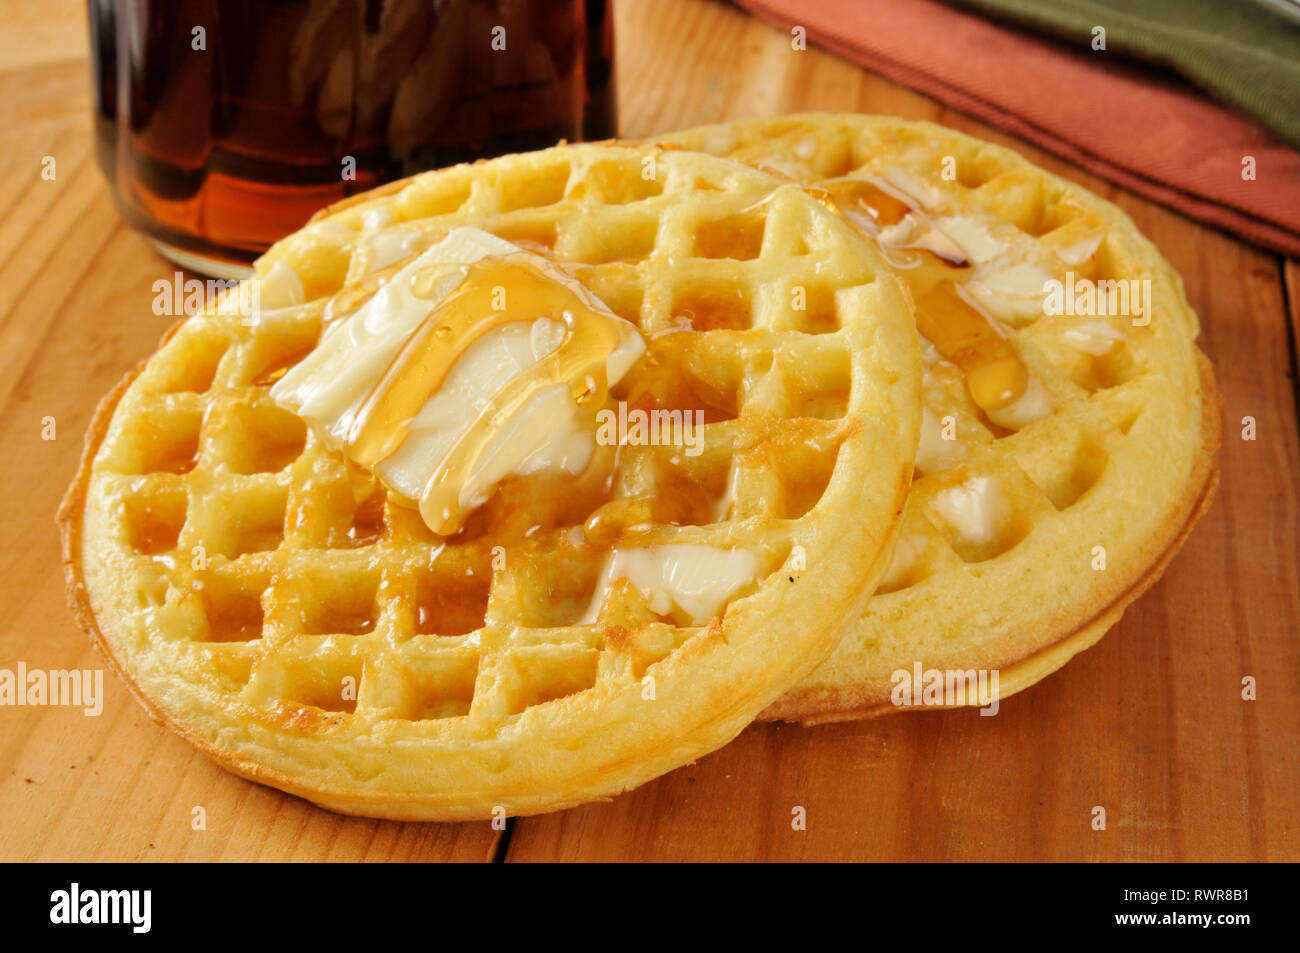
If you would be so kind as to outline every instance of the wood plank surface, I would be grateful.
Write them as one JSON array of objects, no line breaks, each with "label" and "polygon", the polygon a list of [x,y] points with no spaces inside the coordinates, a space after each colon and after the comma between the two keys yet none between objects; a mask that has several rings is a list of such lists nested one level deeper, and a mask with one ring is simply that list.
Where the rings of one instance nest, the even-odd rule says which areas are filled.
[{"label": "wood plank surface", "polygon": [[[587,860],[963,859],[1300,860],[1300,688],[1300,428],[1297,423],[1295,322],[1300,319],[1300,267],[1124,192],[1053,157],[815,48],[794,52],[786,34],[715,0],[624,0],[617,7],[621,126],[629,138],[704,122],[802,109],[861,110],[937,121],[1001,143],[1121,204],[1183,274],[1223,396],[1225,432],[1218,499],[1162,582],[1135,604],[1112,634],[1061,671],[1003,704],[996,719],[958,710],[807,729],[785,725],[755,725],[725,749],[610,802],[513,822],[506,838],[484,824],[408,825],[343,818],[227,774],[153,723],[107,672],[102,716],[61,708],[0,708],[0,859]],[[0,667],[101,668],[65,606],[53,514],[79,454],[82,433],[98,398],[153,346],[169,319],[153,316],[151,283],[174,270],[120,221],[93,157],[84,4],[70,0],[44,4],[39,18],[18,0],[0,0],[0,376]],[[58,162],[55,182],[42,181],[39,163],[48,154]],[[1258,700],[1242,701],[1241,680],[1257,679]],[[1241,440],[1241,419],[1255,417],[1258,439]],[[1093,807],[1107,808],[1107,830],[1091,829]],[[46,417],[56,419],[56,440],[41,439]],[[806,811],[806,831],[791,825],[796,808]]]}]

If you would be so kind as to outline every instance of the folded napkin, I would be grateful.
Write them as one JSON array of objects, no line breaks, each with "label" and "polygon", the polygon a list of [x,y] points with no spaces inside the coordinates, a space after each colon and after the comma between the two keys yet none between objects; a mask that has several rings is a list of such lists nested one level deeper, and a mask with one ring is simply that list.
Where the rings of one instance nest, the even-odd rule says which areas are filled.
[{"label": "folded napkin", "polygon": [[[1225,3],[1220,0],[1052,0],[946,0],[952,5],[965,7],[1009,23],[1059,37],[1079,49],[1088,49],[1096,26],[1105,26],[1107,51],[1165,67],[1229,105],[1252,116],[1294,148],[1300,148],[1300,27],[1248,2]],[[1293,8],[1300,16],[1300,4]]]},{"label": "folded napkin", "polygon": [[[1094,20],[1069,43],[1037,38],[932,0],[746,0],[736,0],[741,6],[786,28],[804,26],[809,40],[872,70],[1061,155],[1096,174],[1186,214],[1293,257],[1300,257],[1300,155],[1254,120],[1217,103],[1170,73],[1138,65],[1113,46],[1117,28],[1122,44],[1142,30],[1100,2],[1061,1],[1057,7],[1088,8],[1079,23]],[[1295,85],[1262,96],[1254,109],[1271,112],[1297,97]],[[1107,27],[1107,51],[1093,51],[1089,45],[1094,24]],[[1231,77],[1231,66],[1205,66],[1204,76]],[[1279,31],[1293,30],[1288,21],[1260,12]],[[1253,156],[1255,179],[1243,179],[1243,160]],[[1283,63],[1276,76],[1295,66]],[[991,5],[1000,0],[968,0]],[[1247,81],[1241,95],[1252,92]]]}]

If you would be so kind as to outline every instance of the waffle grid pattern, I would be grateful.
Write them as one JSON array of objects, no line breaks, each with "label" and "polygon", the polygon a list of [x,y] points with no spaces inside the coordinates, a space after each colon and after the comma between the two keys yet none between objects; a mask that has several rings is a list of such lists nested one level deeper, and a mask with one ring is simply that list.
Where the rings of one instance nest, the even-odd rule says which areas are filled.
[{"label": "waffle grid pattern", "polygon": [[[946,449],[942,465],[916,471],[894,559],[859,625],[821,670],[766,713],[766,717],[805,718],[826,714],[827,708],[888,706],[889,673],[918,659],[937,666],[1008,665],[1061,635],[1062,617],[1089,615],[1122,595],[1154,557],[1146,548],[1159,539],[1158,518],[1197,492],[1195,455],[1215,439],[1203,433],[1195,346],[1196,319],[1183,297],[1181,280],[1119,211],[1006,151],[935,126],[885,119],[808,115],[710,127],[665,137],[667,142],[736,159],[806,185],[847,176],[886,178],[902,170],[932,217],[959,215],[976,221],[1011,249],[1009,260],[1031,263],[1060,281],[1071,271],[1076,281],[1151,279],[1150,325],[1133,327],[1128,316],[1081,318],[986,307],[1002,324],[1016,353],[1053,399],[1052,413],[1015,432],[994,424],[970,398],[961,369],[932,355],[925,374],[924,401],[934,418],[954,417],[957,442]],[[992,482],[992,534],[972,533],[942,500],[984,478]],[[1098,356],[1069,345],[1062,334],[1085,320],[1104,322],[1124,336]],[[1135,476],[1167,496],[1137,519],[1118,516],[1134,506]],[[1033,566],[1058,566],[1074,580],[1040,593],[1027,576]],[[1091,570],[1095,544],[1109,549],[1113,572],[1102,575]],[[1079,260],[1077,248],[1104,234],[1094,252]],[[1146,474],[1135,474],[1134,459],[1147,459]],[[1149,539],[1133,532],[1148,517]]]},{"label": "waffle grid pattern", "polygon": [[[614,584],[594,625],[579,626],[608,548],[685,542],[750,549],[760,560],[759,586],[826,517],[817,512],[855,420],[877,391],[853,351],[870,340],[842,332],[845,325],[867,328],[875,278],[859,248],[837,236],[805,194],[726,163],[592,148],[551,151],[541,165],[505,160],[418,178],[399,191],[336,211],[277,246],[258,265],[259,274],[284,261],[303,278],[308,304],[266,313],[255,327],[215,313],[185,323],[126,393],[94,468],[101,492],[121,500],[116,533],[138,587],[140,606],[206,689],[258,712],[286,712],[294,724],[343,725],[350,719],[427,722],[463,716],[489,729],[526,710],[603,685],[633,682],[704,630],[676,618],[658,616],[627,582]],[[503,237],[544,247],[648,338],[648,355],[614,392],[633,408],[705,410],[705,452],[694,458],[671,446],[605,448],[609,485],[598,475],[561,486],[506,484],[453,540],[433,538],[415,512],[387,500],[381,488],[325,448],[300,420],[271,403],[267,386],[313,346],[331,296],[372,292],[366,215],[378,206],[422,249],[457,224],[472,222]],[[660,165],[655,181],[641,178],[646,157]],[[807,308],[791,307],[796,285],[807,292]],[[887,368],[888,387],[907,377],[905,370]]]}]

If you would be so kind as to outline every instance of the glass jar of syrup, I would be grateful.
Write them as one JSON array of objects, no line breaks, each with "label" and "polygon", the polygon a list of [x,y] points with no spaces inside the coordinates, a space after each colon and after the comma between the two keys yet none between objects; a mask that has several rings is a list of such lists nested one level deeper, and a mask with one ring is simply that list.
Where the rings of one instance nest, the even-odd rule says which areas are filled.
[{"label": "glass jar of syrup", "polygon": [[331,202],[421,170],[568,141],[610,138],[617,134],[613,73],[613,22],[608,0],[90,0],[97,154],[123,216],[171,261],[220,277],[241,277],[255,256]]}]

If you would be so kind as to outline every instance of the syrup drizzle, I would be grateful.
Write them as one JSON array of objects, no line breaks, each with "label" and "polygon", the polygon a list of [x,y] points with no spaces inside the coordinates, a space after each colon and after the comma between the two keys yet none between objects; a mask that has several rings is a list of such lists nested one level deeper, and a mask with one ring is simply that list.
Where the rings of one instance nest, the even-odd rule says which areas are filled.
[{"label": "syrup drizzle", "polygon": [[[422,516],[434,533],[452,535],[463,522],[459,496],[501,425],[542,391],[558,385],[566,387],[573,402],[593,414],[608,398],[606,359],[619,345],[622,334],[614,318],[594,308],[577,287],[544,273],[523,255],[506,255],[462,266],[463,280],[451,293],[435,304],[367,394],[348,434],[349,454],[357,464],[372,470],[400,448],[408,433],[407,426],[442,385],[451,368],[478,339],[507,324],[548,318],[564,325],[564,336],[559,346],[510,381],[490,399],[470,425],[462,431],[426,483],[418,504]],[[334,324],[365,303],[408,259],[368,276],[348,297],[327,310],[327,322]],[[418,297],[431,297],[446,268],[434,266],[412,275],[412,292]]]},{"label": "syrup drizzle", "polygon": [[[946,359],[962,369],[971,399],[985,411],[999,411],[1025,396],[1031,376],[994,319],[975,303],[963,285],[961,272],[972,265],[960,248],[931,221],[918,202],[874,176],[855,176],[825,181],[815,192],[822,192],[855,225],[875,239],[907,285],[915,305],[918,329]],[[910,220],[911,230],[885,240],[883,230]]]}]

